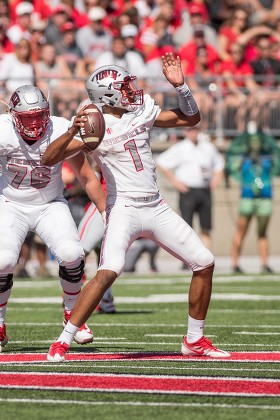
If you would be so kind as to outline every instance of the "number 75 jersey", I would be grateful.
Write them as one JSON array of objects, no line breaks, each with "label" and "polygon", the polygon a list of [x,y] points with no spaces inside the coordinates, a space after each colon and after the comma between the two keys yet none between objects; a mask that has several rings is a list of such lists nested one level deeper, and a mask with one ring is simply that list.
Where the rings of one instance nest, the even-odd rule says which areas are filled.
[{"label": "number 75 jersey", "polygon": [[53,166],[46,166],[42,164],[41,158],[48,145],[59,136],[68,130],[70,123],[67,119],[58,117],[52,117],[47,130],[43,138],[34,142],[30,145],[24,141],[15,128],[12,118],[9,114],[0,115],[0,125],[1,129],[0,138],[0,161],[2,168],[2,175],[0,178],[0,194],[8,200],[28,205],[29,204],[36,205],[45,204],[54,200],[59,200],[63,198],[63,192],[64,186],[61,175],[62,162]]},{"label": "number 75 jersey", "polygon": [[100,167],[103,175],[106,181],[107,194],[110,202],[110,197],[141,197],[158,193],[156,177],[155,165],[150,146],[150,132],[156,119],[160,112],[160,108],[156,105],[154,101],[147,93],[144,97],[144,105],[134,112],[125,112],[121,118],[117,118],[110,114],[104,114],[106,126],[105,135],[103,140],[96,150],[92,153],[97,163]]}]

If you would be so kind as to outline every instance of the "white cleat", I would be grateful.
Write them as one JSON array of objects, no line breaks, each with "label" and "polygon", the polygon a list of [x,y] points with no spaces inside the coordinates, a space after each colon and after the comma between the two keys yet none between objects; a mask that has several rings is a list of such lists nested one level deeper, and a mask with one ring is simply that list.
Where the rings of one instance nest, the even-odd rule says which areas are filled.
[{"label": "white cleat", "polygon": [[187,340],[186,336],[184,336],[181,348],[181,353],[185,356],[205,356],[215,358],[226,358],[231,356],[231,354],[223,350],[214,347],[209,339],[203,336],[197,341],[193,343],[188,343]]}]

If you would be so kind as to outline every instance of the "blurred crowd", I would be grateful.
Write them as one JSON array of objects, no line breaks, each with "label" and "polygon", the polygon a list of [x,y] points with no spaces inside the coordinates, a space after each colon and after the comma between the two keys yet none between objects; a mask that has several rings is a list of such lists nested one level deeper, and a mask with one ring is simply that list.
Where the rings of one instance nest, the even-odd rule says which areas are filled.
[{"label": "blurred crowd", "polygon": [[[18,85],[34,83],[44,91],[52,91],[53,113],[68,118],[74,114],[78,103],[84,98],[84,81],[95,68],[107,64],[121,65],[137,76],[141,83],[155,98],[162,107],[170,107],[177,97],[170,91],[162,75],[161,56],[165,51],[171,51],[180,56],[186,78],[196,98],[202,114],[202,128],[210,130],[218,124],[217,119],[223,118],[228,128],[240,132],[245,129],[247,120],[258,120],[264,129],[269,129],[272,119],[279,110],[279,94],[276,88],[280,81],[280,0],[158,0],[36,0],[32,1],[10,0],[0,0],[0,97],[3,101]],[[157,82],[157,91],[153,91],[155,79]]]}]

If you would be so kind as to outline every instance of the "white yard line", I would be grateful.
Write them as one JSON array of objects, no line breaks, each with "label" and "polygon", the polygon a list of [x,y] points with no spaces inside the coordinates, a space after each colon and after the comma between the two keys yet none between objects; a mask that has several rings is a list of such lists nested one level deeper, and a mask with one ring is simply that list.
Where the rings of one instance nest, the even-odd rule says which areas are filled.
[{"label": "white yard line", "polygon": [[[116,326],[125,327],[131,327],[135,328],[135,326],[140,327],[145,327],[143,328],[149,327],[154,328],[158,327],[171,328],[175,328],[186,327],[186,324],[178,324],[156,323],[148,323],[150,324],[142,323],[118,323],[114,322],[108,323],[96,323],[89,321],[91,327],[101,327],[99,328],[108,327],[112,327]],[[241,328],[276,329],[276,330],[280,328],[280,325],[260,325],[256,326],[251,324],[239,324],[229,325],[220,323],[222,324],[206,324],[206,328],[224,328],[228,329],[233,328]],[[32,322],[9,322],[8,325],[19,326],[40,326],[44,327],[55,326],[61,326],[61,323],[54,323],[48,322],[50,323]]]},{"label": "white yard line", "polygon": [[[114,368],[127,370],[125,369],[139,370],[140,369],[146,370],[150,370],[154,372],[158,370],[165,370],[170,371],[171,368],[173,372],[174,371],[210,371],[227,371],[240,372],[240,368],[231,368],[207,367],[190,367],[192,366],[180,367],[172,366],[172,368],[169,366],[149,366],[129,365],[111,365],[109,360],[107,365],[99,365],[100,361],[95,360],[95,369],[109,369]],[[280,372],[280,369],[262,368],[264,369],[254,368],[242,368],[242,372],[268,372],[275,373]],[[28,362],[22,363],[5,362],[5,366],[16,367],[26,367],[27,364],[32,364]],[[89,363],[93,363],[90,361],[87,363],[83,363],[83,362],[76,364],[71,363],[71,368],[90,368]],[[44,363],[46,362],[38,362],[38,365]],[[127,361],[124,360],[119,360],[123,363]],[[115,373],[110,372],[111,375]],[[143,363],[143,361],[140,362]],[[94,373],[97,374],[97,372]]]},{"label": "white yard line", "polygon": [[247,409],[268,410],[275,411],[280,410],[280,406],[262,405],[236,404],[225,404],[203,403],[176,403],[154,402],[115,401],[87,401],[75,400],[41,399],[31,399],[25,398],[21,399],[11,398],[0,398],[0,402],[21,403],[28,403],[51,405],[55,405],[59,404],[64,405],[81,405],[104,406],[104,404],[108,405],[119,406],[139,406],[172,407],[188,407],[209,408],[213,408],[240,409]]},{"label": "white yard line", "polygon": [[[181,293],[183,294],[163,294],[151,295],[144,297],[115,297],[115,304],[133,304],[166,303],[179,303],[188,301],[188,294]],[[213,301],[276,301],[280,301],[280,295],[257,295],[242,293],[213,293],[211,299]],[[40,297],[31,297],[29,298],[26,297],[22,298],[11,298],[8,303],[24,304],[28,303],[41,304],[61,304],[63,298],[59,297],[48,297],[44,298]]]}]

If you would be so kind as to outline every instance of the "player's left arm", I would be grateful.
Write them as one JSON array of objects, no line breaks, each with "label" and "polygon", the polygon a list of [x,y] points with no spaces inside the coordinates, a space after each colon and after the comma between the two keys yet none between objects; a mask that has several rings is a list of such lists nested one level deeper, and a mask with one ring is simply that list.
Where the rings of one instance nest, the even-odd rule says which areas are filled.
[{"label": "player's left arm", "polygon": [[185,82],[181,64],[180,56],[174,57],[173,53],[167,53],[162,57],[163,69],[163,74],[169,82],[176,90],[179,103],[179,108],[171,110],[161,111],[155,121],[154,126],[167,128],[185,126],[194,126],[200,122],[200,114],[195,100],[188,86]]},{"label": "player's left arm", "polygon": [[95,173],[91,167],[84,153],[79,153],[74,156],[67,159],[67,162],[72,169],[75,175],[78,179],[80,183],[84,188],[89,198],[96,206],[101,214],[106,208],[106,198],[102,186]]}]

